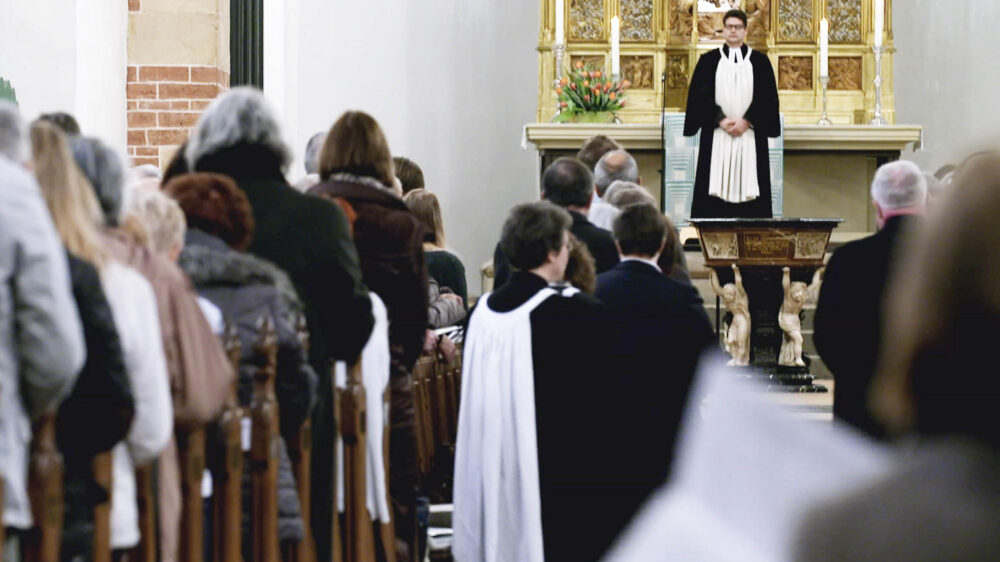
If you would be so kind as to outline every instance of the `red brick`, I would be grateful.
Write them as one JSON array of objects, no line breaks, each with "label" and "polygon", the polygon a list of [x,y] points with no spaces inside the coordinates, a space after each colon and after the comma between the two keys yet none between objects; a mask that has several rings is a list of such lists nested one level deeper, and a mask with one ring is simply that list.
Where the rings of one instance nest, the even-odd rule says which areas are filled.
[{"label": "red brick", "polygon": [[217,85],[199,84],[173,84],[161,83],[159,86],[159,99],[213,99],[218,93],[219,89]]},{"label": "red brick", "polygon": [[189,79],[189,72],[188,67],[156,66],[144,66],[139,68],[139,77],[142,82],[187,82]]},{"label": "red brick", "polygon": [[185,110],[189,109],[189,102],[185,101],[139,101],[139,109],[148,110],[179,110],[177,109]]},{"label": "red brick", "polygon": [[196,83],[203,83],[218,84],[220,72],[217,68],[211,67],[191,67],[191,82]]},{"label": "red brick", "polygon": [[154,147],[133,147],[134,154],[138,156],[159,156],[159,149]]},{"label": "red brick", "polygon": [[146,112],[132,111],[128,113],[128,126],[132,128],[156,127],[157,117],[155,112]]},{"label": "red brick", "polygon": [[137,102],[133,101],[127,101],[126,104],[126,109],[130,111],[133,110],[137,109]]},{"label": "red brick", "polygon": [[137,70],[135,66],[128,66],[127,69],[127,82],[137,82]]},{"label": "red brick", "polygon": [[141,7],[140,0],[128,0],[128,8],[130,12],[136,12],[140,11]]},{"label": "red brick", "polygon": [[154,146],[175,145],[182,144],[188,137],[188,129],[155,129],[148,131],[149,144]]},{"label": "red brick", "polygon": [[127,84],[127,99],[155,99],[157,95],[157,86],[154,84],[143,84],[134,83],[130,84]]},{"label": "red brick", "polygon": [[206,108],[210,105],[211,101],[190,101],[190,110],[202,110]]},{"label": "red brick", "polygon": [[160,163],[159,162],[159,158],[134,158],[132,162],[133,166],[137,166],[141,165],[150,164],[159,167]]},{"label": "red brick", "polygon": [[193,127],[196,125],[199,115],[198,113],[166,112],[161,112],[158,116],[158,123],[160,127]]},{"label": "red brick", "polygon": [[147,145],[146,138],[146,130],[129,130],[127,134],[127,142],[129,146],[143,145]]}]

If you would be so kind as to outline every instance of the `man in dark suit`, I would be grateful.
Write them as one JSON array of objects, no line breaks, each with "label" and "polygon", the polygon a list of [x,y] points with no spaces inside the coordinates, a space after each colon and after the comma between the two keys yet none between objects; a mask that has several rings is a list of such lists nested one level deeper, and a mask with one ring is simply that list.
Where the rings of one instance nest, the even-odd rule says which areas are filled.
[{"label": "man in dark suit", "polygon": [[[582,162],[574,158],[564,157],[556,160],[544,172],[542,178],[542,198],[566,209],[570,214],[573,220],[570,230],[588,249],[594,258],[597,273],[601,273],[610,269],[618,263],[619,258],[611,233],[594,225],[586,218],[593,196],[594,185],[592,173]],[[494,255],[494,289],[502,287],[511,277],[511,266],[498,242]]]},{"label": "man in dark suit", "polygon": [[915,225],[919,225],[925,208],[927,185],[921,170],[912,162],[898,161],[884,165],[876,172],[871,189],[879,230],[876,234],[844,245],[833,253],[826,268],[814,319],[814,341],[821,358],[834,376],[834,415],[878,439],[884,436],[884,429],[871,416],[867,406],[869,385],[875,369],[880,347],[880,332],[882,321],[882,303],[899,240]]},{"label": "man in dark suit", "polygon": [[645,428],[631,437],[638,440],[633,448],[643,453],[633,461],[636,505],[666,480],[669,472],[673,449],[691,383],[700,355],[713,341],[713,333],[700,296],[693,287],[665,276],[656,263],[662,252],[674,252],[674,230],[668,219],[654,207],[643,202],[625,207],[613,223],[613,233],[623,261],[607,272],[599,275],[595,296],[619,316],[620,342],[615,343],[621,381],[627,388],[637,421],[636,426]]}]

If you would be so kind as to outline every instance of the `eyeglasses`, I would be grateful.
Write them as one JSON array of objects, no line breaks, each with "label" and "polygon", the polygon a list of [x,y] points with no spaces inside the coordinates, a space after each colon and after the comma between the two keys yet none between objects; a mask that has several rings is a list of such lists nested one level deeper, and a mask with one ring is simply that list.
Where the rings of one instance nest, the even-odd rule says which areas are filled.
[{"label": "eyeglasses", "polygon": [[735,31],[743,30],[746,26],[741,24],[739,25],[726,25],[724,26],[726,30]]}]

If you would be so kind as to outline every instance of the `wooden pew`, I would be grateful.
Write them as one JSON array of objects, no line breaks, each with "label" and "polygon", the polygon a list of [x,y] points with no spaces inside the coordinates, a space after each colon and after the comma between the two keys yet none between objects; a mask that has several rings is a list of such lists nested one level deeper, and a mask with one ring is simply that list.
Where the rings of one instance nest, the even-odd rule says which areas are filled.
[{"label": "wooden pew", "polygon": [[[241,529],[242,505],[241,486],[244,464],[241,437],[242,422],[244,412],[238,401],[237,390],[238,375],[234,379],[218,424],[219,445],[221,449],[222,460],[213,472],[212,512],[213,516],[213,561],[222,562],[241,559]],[[240,358],[240,343],[235,325],[227,325],[223,343],[230,362],[235,370],[239,374]]]},{"label": "wooden pew", "polygon": [[25,542],[23,549],[24,560],[30,562],[58,562],[65,507],[64,502],[63,476],[64,472],[63,458],[57,448],[55,439],[56,423],[55,411],[43,415],[34,425],[30,451],[28,482],[29,497],[34,524]]},{"label": "wooden pew", "polygon": [[435,441],[430,392],[430,387],[433,382],[434,360],[432,356],[427,355],[419,358],[413,370],[415,410],[415,416],[418,469],[423,478],[430,472],[434,455]]},{"label": "wooden pew", "polygon": [[[110,516],[112,485],[112,454],[110,450],[96,455],[92,463],[95,483],[107,491],[107,500],[95,506],[94,511],[94,537],[93,558],[94,562],[111,562],[111,529]],[[143,525],[142,501],[140,499],[140,532],[145,533],[146,529]],[[147,472],[147,487],[151,490],[152,484]],[[149,505],[149,512],[152,512],[153,506]],[[141,489],[137,485],[137,495]],[[152,496],[150,491],[149,497],[151,501]],[[149,471],[149,467],[142,470]]]},{"label": "wooden pew", "polygon": [[205,429],[201,427],[186,429],[180,429],[176,432],[181,476],[181,499],[179,559],[191,562],[200,562],[204,559],[203,504],[201,491],[205,462]]},{"label": "wooden pew", "polygon": [[341,431],[343,443],[344,489],[345,496],[344,559],[351,562],[374,562],[375,554],[373,530],[371,518],[367,510],[366,493],[366,396],[359,362],[351,366],[348,370],[346,385],[341,395]]},{"label": "wooden pew", "polygon": [[[310,467],[312,451],[311,420],[307,417],[297,433],[287,441],[288,451],[292,465],[298,493],[305,532],[304,539],[298,543],[286,545],[283,555],[284,560],[290,562],[316,562],[315,547],[311,529],[311,500]],[[304,353],[308,356],[309,346],[309,334],[305,317],[300,315],[297,320],[296,327],[297,336]]]},{"label": "wooden pew", "polygon": [[250,407],[251,427],[251,446],[250,457],[252,509],[251,513],[253,549],[254,560],[261,562],[276,562],[280,557],[278,535],[278,497],[277,488],[279,457],[278,449],[280,445],[278,407],[274,389],[276,372],[277,345],[273,321],[265,315],[258,323],[258,339],[254,346],[253,361],[256,368]]},{"label": "wooden pew", "polygon": [[[384,472],[384,480],[386,484],[385,492],[387,505],[393,505],[389,496],[389,489],[390,475],[389,468],[390,448],[391,418],[390,403],[391,391],[388,385],[382,395],[383,411],[387,413],[383,420],[383,464],[381,468]],[[394,519],[387,522],[380,522],[380,537],[386,562],[396,562],[397,556],[395,538]]]}]

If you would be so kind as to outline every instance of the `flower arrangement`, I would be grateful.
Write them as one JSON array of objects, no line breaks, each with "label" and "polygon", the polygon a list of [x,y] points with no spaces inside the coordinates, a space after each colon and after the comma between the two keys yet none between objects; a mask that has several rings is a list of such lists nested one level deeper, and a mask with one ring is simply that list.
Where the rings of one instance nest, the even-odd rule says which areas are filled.
[{"label": "flower arrangement", "polygon": [[[584,120],[600,121],[607,120],[606,116],[625,107],[624,91],[630,86],[629,80],[613,81],[601,71],[585,67],[582,61],[577,61],[567,77],[561,78],[555,89],[560,110],[554,120],[560,122]],[[586,119],[588,114],[594,115],[597,119]]]}]

